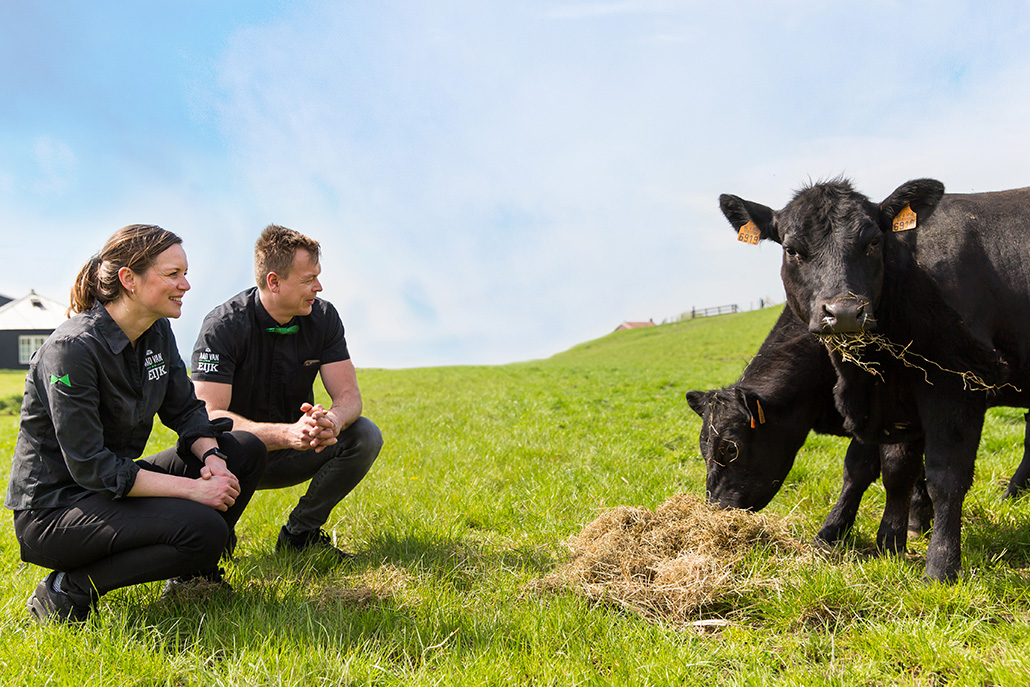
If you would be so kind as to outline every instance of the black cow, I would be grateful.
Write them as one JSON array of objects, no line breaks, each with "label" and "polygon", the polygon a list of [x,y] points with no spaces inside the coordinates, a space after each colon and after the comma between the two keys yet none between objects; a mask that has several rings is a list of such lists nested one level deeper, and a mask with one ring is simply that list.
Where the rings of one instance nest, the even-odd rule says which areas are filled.
[{"label": "black cow", "polygon": [[[891,443],[925,436],[925,476],[934,511],[934,528],[928,548],[925,574],[930,580],[953,581],[961,568],[961,509],[972,478],[985,410],[990,403],[1027,407],[1030,360],[1030,188],[993,193],[945,195],[942,183],[924,178],[903,184],[877,206],[843,179],[802,188],[781,211],[725,194],[720,197],[721,210],[738,232],[744,227],[783,245],[782,277],[790,308],[814,333],[825,336],[837,376],[834,399],[849,432],[866,442]],[[871,342],[870,331],[881,337]]]},{"label": "black cow", "polygon": [[[786,307],[764,342],[737,382],[721,390],[687,392],[689,406],[703,419],[699,442],[707,468],[706,491],[709,500],[725,508],[760,510],[775,496],[793,465],[797,453],[811,431],[845,437],[844,422],[834,405],[833,394],[836,374],[824,346]],[[908,529],[928,530],[930,515],[926,500],[917,500],[910,520],[909,500],[922,458],[922,442],[879,446],[852,439],[845,456],[842,489],[837,502],[820,529],[816,538],[831,544],[842,539],[853,526],[863,493],[881,474],[881,463],[886,495],[885,509],[877,535],[877,545],[884,550],[898,552],[905,549]]]},{"label": "black cow", "polygon": [[[823,344],[786,308],[738,381],[726,388],[708,391],[689,391],[686,396],[690,406],[703,419],[699,442],[707,471],[706,488],[708,499],[722,507],[760,511],[780,489],[810,431],[846,437],[841,415],[834,408],[833,389],[837,377]],[[881,450],[887,502],[876,540],[882,550],[900,552],[905,546],[907,533],[902,528],[908,511],[907,531],[928,532],[932,510],[921,473],[917,478],[910,507],[906,505],[906,490],[911,489],[909,460],[922,461],[922,445],[864,444],[853,439],[846,452],[841,492],[837,502],[817,534],[817,539],[832,544],[843,538],[853,525],[863,493],[881,473]],[[1009,484],[1006,497],[1025,489],[1030,468],[1030,451],[1025,451],[1023,460]]]}]

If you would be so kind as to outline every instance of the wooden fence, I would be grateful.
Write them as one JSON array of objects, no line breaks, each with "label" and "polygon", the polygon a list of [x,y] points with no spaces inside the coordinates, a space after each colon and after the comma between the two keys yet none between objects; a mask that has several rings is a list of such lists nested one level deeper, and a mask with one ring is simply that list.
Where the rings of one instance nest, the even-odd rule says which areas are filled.
[{"label": "wooden fence", "polygon": [[739,312],[739,308],[737,304],[731,304],[729,305],[716,306],[699,309],[694,307],[689,313],[684,313],[683,319],[691,319]]}]

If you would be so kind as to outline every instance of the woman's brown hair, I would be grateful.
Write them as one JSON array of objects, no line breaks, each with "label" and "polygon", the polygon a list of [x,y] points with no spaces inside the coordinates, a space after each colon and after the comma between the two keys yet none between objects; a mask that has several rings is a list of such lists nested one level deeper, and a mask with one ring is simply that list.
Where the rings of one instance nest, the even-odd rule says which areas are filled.
[{"label": "woman's brown hair", "polygon": [[118,273],[122,267],[127,267],[140,276],[154,263],[156,257],[172,246],[183,242],[177,235],[158,226],[137,224],[124,227],[115,232],[107,241],[101,251],[93,256],[81,269],[71,290],[69,312],[81,313],[92,308],[95,302],[106,303],[113,301],[123,292]]}]

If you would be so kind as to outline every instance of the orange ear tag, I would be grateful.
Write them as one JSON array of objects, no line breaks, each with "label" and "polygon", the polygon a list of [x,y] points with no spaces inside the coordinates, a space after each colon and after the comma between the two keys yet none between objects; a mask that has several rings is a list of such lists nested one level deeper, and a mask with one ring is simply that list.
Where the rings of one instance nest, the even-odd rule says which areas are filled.
[{"label": "orange ear tag", "polygon": [[761,237],[760,229],[755,225],[753,221],[749,221],[738,230],[738,241],[747,243],[751,245],[758,245]]},{"label": "orange ear tag", "polygon": [[[759,422],[759,424],[765,424],[766,420],[765,419],[764,411],[762,408],[760,401],[756,397],[755,402],[757,407]],[[750,415],[750,425],[751,429],[755,429],[756,427],[755,419],[754,415]]]},{"label": "orange ear tag", "polygon": [[894,232],[898,232],[910,230],[916,228],[917,220],[916,213],[911,209],[910,205],[908,205],[896,215],[893,221],[892,228]]}]

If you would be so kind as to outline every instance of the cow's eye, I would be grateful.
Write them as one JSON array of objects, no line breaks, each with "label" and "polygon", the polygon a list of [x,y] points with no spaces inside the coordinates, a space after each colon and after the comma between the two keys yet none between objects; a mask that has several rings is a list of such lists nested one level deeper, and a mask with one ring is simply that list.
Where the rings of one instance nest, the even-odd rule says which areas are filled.
[{"label": "cow's eye", "polygon": [[787,257],[792,260],[800,260],[802,257],[799,251],[795,247],[787,245],[789,246],[784,246],[784,252]]},{"label": "cow's eye", "polygon": [[876,252],[879,248],[881,244],[881,240],[878,236],[873,238],[867,243],[866,252],[870,254]]},{"label": "cow's eye", "polygon": [[734,442],[730,441],[731,442],[725,442],[718,448],[725,464],[733,461],[737,459],[739,455],[739,450],[737,446]]}]

